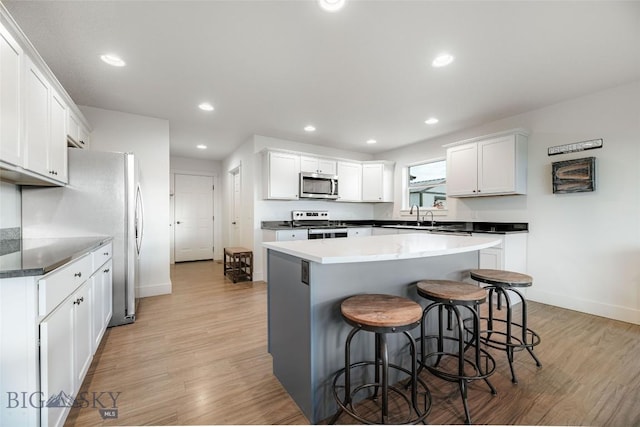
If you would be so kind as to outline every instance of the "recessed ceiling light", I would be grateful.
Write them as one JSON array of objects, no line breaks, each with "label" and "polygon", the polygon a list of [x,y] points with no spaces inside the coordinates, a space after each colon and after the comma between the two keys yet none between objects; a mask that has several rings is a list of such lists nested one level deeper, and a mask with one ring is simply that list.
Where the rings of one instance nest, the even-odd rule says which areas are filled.
[{"label": "recessed ceiling light", "polygon": [[203,150],[207,148],[207,146],[202,144],[198,144],[200,145],[195,146],[199,149]]},{"label": "recessed ceiling light", "polygon": [[370,139],[365,142],[368,144],[375,144],[378,142],[374,139]]},{"label": "recessed ceiling light", "polygon": [[313,132],[317,129],[312,125],[308,125],[304,127],[304,130],[307,132]]},{"label": "recessed ceiling light", "polygon": [[452,63],[454,59],[454,57],[448,53],[444,53],[437,56],[432,62],[432,66],[435,67],[443,67]]},{"label": "recessed ceiling light", "polygon": [[333,12],[335,12],[339,10],[344,7],[346,0],[318,0],[318,5],[319,3],[320,7],[326,11]]},{"label": "recessed ceiling light", "polygon": [[105,54],[100,56],[100,59],[104,62],[110,65],[118,67],[122,67],[126,65],[126,63],[119,57],[115,55],[109,54]]},{"label": "recessed ceiling light", "polygon": [[425,122],[426,124],[431,125],[435,124],[439,122],[439,119],[435,118],[436,117],[432,117],[425,120]]},{"label": "recessed ceiling light", "polygon": [[209,103],[205,102],[198,105],[199,108],[204,111],[213,111],[214,109],[214,107]]}]

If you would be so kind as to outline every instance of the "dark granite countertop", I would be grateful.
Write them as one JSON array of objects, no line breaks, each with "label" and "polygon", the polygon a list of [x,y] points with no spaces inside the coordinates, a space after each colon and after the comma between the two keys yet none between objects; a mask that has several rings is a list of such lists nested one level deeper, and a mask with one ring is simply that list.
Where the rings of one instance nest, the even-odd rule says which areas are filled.
[{"label": "dark granite countertop", "polygon": [[67,263],[83,256],[112,239],[111,237],[104,237],[94,236],[89,237],[45,238],[13,239],[0,240],[0,264],[0,278],[7,278],[43,275]]},{"label": "dark granite countertop", "polygon": [[[442,231],[477,233],[504,234],[528,232],[528,223],[514,222],[477,222],[455,221],[435,221],[436,226],[442,227]],[[407,228],[413,225],[417,226],[416,221],[388,220],[335,220],[328,223],[332,226],[337,227],[353,228],[358,227],[388,227],[399,226],[403,228]],[[313,228],[313,226],[294,226],[292,221],[262,221],[261,228],[268,230],[283,230]],[[424,221],[422,225],[430,225],[431,221]]]}]

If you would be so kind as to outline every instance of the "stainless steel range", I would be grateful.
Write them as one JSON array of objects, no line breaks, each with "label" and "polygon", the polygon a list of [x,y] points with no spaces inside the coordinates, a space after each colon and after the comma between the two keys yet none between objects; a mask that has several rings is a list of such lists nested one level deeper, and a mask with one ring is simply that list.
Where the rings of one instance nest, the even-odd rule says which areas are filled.
[{"label": "stainless steel range", "polygon": [[308,230],[308,239],[317,239],[336,238],[347,237],[347,228],[337,226],[331,222],[329,212],[327,211],[310,211],[294,210],[291,214],[293,227],[306,227]]}]

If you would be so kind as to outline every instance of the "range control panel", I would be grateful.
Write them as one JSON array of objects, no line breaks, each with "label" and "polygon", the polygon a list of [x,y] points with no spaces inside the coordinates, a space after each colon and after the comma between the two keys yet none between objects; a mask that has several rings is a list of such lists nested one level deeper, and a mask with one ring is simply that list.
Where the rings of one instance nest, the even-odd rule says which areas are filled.
[{"label": "range control panel", "polygon": [[310,220],[319,220],[326,221],[330,220],[328,211],[307,211],[295,210],[291,213],[293,221]]}]

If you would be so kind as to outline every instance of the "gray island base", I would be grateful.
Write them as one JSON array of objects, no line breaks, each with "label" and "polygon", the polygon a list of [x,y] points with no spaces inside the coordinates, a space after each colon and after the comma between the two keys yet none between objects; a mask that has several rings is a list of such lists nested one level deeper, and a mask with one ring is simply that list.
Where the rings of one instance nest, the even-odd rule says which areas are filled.
[{"label": "gray island base", "polygon": [[[321,241],[272,242],[263,244],[268,250],[268,320],[269,350],[273,359],[273,372],[312,424],[317,423],[333,415],[337,410],[332,388],[334,374],[344,367],[344,344],[351,327],[344,322],[340,313],[340,304],[347,297],[362,293],[384,293],[407,297],[418,302],[424,307],[429,303],[417,295],[415,282],[424,279],[439,279],[460,280],[467,279],[469,270],[478,268],[478,250],[498,244],[499,240],[484,237],[407,234]],[[352,362],[373,359],[374,340],[372,333],[360,332],[352,342]],[[388,336],[390,362],[407,366],[409,358],[406,340],[400,333]],[[418,327],[413,335],[420,333]]]}]

